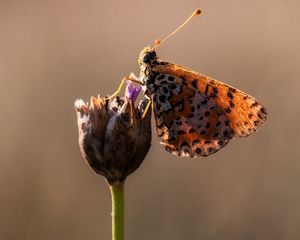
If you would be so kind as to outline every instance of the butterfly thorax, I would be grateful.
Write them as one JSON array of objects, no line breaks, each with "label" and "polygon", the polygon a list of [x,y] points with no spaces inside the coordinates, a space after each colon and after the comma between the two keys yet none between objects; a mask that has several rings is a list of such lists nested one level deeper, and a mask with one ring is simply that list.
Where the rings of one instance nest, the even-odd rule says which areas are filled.
[{"label": "butterfly thorax", "polygon": [[152,95],[155,90],[154,81],[155,81],[155,77],[157,73],[153,71],[153,67],[155,67],[158,63],[158,58],[155,51],[153,50],[149,47],[145,47],[141,52],[139,56],[138,62],[140,66],[140,77],[142,81],[144,86],[145,86],[148,93]]}]

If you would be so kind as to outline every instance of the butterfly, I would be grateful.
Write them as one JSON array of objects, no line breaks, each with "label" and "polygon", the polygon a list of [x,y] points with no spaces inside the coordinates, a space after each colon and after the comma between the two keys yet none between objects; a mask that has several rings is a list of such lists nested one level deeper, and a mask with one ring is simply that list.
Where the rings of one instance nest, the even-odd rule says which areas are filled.
[{"label": "butterfly", "polygon": [[267,119],[267,110],[253,97],[237,89],[202,74],[176,64],[165,61],[159,59],[155,50],[160,44],[177,31],[192,17],[199,14],[201,10],[196,10],[179,28],[162,41],[158,41],[153,48],[147,47],[142,50],[139,56],[138,61],[140,69],[140,74],[138,78],[134,78],[132,74],[130,79],[141,83],[144,89],[145,94],[152,103],[156,124],[157,134],[161,139],[161,143],[167,151],[178,156],[195,157],[206,157],[216,152],[227,145],[231,138],[239,138],[248,136],[257,131]]}]

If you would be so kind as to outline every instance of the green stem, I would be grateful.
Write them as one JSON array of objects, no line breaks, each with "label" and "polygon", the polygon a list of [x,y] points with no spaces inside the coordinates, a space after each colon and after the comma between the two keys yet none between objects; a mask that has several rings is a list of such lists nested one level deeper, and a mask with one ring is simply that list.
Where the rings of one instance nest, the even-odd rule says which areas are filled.
[{"label": "green stem", "polygon": [[114,185],[110,186],[111,195],[112,199],[112,240],[123,240],[124,238],[124,184],[122,183],[118,185]]}]

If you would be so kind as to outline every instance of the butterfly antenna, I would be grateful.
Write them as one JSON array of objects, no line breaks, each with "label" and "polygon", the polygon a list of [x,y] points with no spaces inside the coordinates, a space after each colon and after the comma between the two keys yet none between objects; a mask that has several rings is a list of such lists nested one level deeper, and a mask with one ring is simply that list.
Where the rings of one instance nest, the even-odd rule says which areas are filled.
[{"label": "butterfly antenna", "polygon": [[155,44],[153,48],[151,49],[153,50],[157,49],[161,44],[173,35],[188,23],[193,17],[198,15],[202,12],[201,9],[196,9],[180,26],[174,31],[167,36],[162,40],[155,40]]}]

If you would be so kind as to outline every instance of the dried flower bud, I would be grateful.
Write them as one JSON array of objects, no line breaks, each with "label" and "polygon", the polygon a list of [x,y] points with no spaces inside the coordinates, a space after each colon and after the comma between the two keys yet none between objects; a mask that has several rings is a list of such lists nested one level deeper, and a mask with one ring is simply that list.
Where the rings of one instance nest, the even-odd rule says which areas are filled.
[{"label": "dried flower bud", "polygon": [[148,101],[142,100],[136,109],[134,103],[140,91],[140,87],[134,87],[131,83],[127,83],[126,96],[125,98],[116,97],[113,101],[99,97],[91,97],[90,104],[86,103],[82,100],[76,100],[75,107],[77,115],[79,134],[79,143],[80,149],[84,158],[95,172],[104,176],[111,185],[120,183],[124,181],[128,175],[135,171],[140,165],[144,159],[151,145],[151,111],[149,109],[144,119],[141,117]]}]

